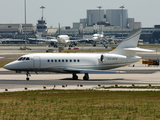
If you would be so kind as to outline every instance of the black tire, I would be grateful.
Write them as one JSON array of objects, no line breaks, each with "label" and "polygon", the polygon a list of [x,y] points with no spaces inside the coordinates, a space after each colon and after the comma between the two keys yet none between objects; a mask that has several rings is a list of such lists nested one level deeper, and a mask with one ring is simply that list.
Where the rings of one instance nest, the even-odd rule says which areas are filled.
[{"label": "black tire", "polygon": [[89,80],[89,77],[84,76],[83,79],[84,80]]},{"label": "black tire", "polygon": [[73,78],[73,80],[78,80],[78,76],[76,75],[74,75]]}]

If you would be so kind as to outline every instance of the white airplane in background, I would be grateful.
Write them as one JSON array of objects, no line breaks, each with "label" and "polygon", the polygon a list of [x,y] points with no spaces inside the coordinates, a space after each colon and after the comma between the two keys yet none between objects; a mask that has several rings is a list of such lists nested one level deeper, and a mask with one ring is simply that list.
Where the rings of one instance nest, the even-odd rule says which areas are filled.
[{"label": "white airplane in background", "polygon": [[41,34],[36,34],[36,38],[28,38],[28,40],[33,41],[40,42],[44,42],[48,44],[50,44],[52,42],[57,43],[58,42],[56,38],[54,37],[47,38],[43,38],[42,39]]},{"label": "white airplane in background", "polygon": [[101,41],[99,40],[105,36],[102,34],[93,34],[92,38],[90,39],[86,38],[78,40],[70,40],[69,36],[67,35],[59,35],[57,38],[58,43],[60,43],[65,44],[65,45],[70,43],[71,46],[72,44],[75,45],[79,42],[86,40],[93,40],[95,42]]},{"label": "white airplane in background", "polygon": [[99,39],[104,37],[104,35],[102,34],[93,34],[92,39],[93,37],[93,41],[101,41]]},{"label": "white airplane in background", "polygon": [[141,33],[141,29],[137,29],[139,30],[133,30],[133,31],[125,40],[121,42],[117,48],[112,51],[108,53],[101,54],[93,53],[41,53],[29,54],[21,56],[20,58],[4,66],[5,69],[12,70],[17,72],[24,71],[26,72],[26,80],[29,80],[29,72],[32,71],[36,72],[36,73],[40,71],[52,72],[63,73],[70,73],[73,75],[73,79],[77,81],[78,77],[77,74],[81,73],[85,73],[83,79],[85,80],[89,80],[89,73],[122,73],[122,71],[104,71],[111,69],[128,65],[135,62],[139,61],[142,57],[136,56],[136,51],[152,52],[151,51],[153,50],[149,50],[138,48],[137,49],[137,44]]},{"label": "white airplane in background", "polygon": [[66,43],[70,42],[70,39],[68,35],[60,35],[57,37],[57,41],[60,43],[68,44]]},{"label": "white airplane in background", "polygon": [[52,46],[51,45],[55,47],[57,47],[57,43],[65,44],[66,47],[66,44],[71,43],[69,44],[73,44],[77,42],[76,41],[70,40],[69,36],[67,35],[60,35],[56,38],[58,39],[51,37],[53,38],[46,39],[48,38],[43,38],[38,34],[37,33],[36,38],[28,38],[28,40],[33,41],[40,42],[44,42],[50,45],[48,46]]},{"label": "white airplane in background", "polygon": [[87,39],[93,40],[94,42],[98,42],[102,40],[102,38],[104,38],[103,32],[101,27],[101,32],[98,34],[94,34],[93,33],[92,38],[90,38],[84,37]]},{"label": "white airplane in background", "polygon": [[77,44],[77,40],[70,40],[70,37],[67,35],[59,35],[57,38],[58,43],[65,44],[65,48],[66,47],[68,43],[70,48],[71,47],[74,45],[75,47]]}]

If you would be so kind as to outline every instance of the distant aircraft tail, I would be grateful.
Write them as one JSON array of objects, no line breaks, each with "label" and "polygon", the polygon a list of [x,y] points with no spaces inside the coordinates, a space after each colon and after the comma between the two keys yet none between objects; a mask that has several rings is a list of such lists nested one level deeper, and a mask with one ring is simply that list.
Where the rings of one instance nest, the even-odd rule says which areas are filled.
[{"label": "distant aircraft tail", "polygon": [[101,24],[101,30],[100,35],[103,35],[103,28]]},{"label": "distant aircraft tail", "polygon": [[141,33],[141,29],[136,29],[132,31],[127,38],[120,43],[115,50],[111,51],[110,54],[116,54],[128,56],[135,56],[135,54],[137,51],[144,52],[152,52],[152,50],[148,50],[139,48],[137,48],[138,41]]}]

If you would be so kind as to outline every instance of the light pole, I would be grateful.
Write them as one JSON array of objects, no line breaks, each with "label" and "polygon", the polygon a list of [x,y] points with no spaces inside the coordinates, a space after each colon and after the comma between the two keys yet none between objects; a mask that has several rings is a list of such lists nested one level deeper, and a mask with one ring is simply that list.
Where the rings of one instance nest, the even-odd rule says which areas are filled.
[{"label": "light pole", "polygon": [[123,40],[123,10],[124,6],[125,5],[119,7],[122,9],[122,42]]},{"label": "light pole", "polygon": [[45,9],[45,7],[43,6],[39,7],[42,9],[42,21],[43,19],[43,9]]},{"label": "light pole", "polygon": [[24,4],[25,12],[25,50],[26,48],[26,0],[24,0]]},{"label": "light pole", "polygon": [[97,6],[98,9],[99,7],[99,36],[100,34],[100,8],[101,10],[102,6]]}]

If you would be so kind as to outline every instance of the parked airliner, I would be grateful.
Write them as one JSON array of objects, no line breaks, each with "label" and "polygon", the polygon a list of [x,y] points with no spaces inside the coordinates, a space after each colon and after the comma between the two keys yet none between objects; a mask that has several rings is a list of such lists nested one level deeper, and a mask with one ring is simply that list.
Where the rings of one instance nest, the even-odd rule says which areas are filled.
[{"label": "parked airliner", "polygon": [[70,40],[69,36],[67,35],[59,35],[57,38],[58,43],[66,44],[65,45],[66,47],[68,43],[69,44],[70,43],[69,47],[72,47],[73,45],[77,45],[77,43],[85,40],[87,41],[92,40],[94,43],[95,41],[95,46],[96,46],[96,42],[99,42],[100,40],[101,39],[105,36],[102,34],[93,34],[92,38],[89,39],[87,38],[75,40]]},{"label": "parked airliner", "polygon": [[58,42],[60,43],[64,43],[65,44],[71,41],[70,40],[70,39],[68,35],[59,35],[57,38]]},{"label": "parked airliner", "polygon": [[104,35],[102,34],[93,34],[93,38],[92,36],[94,42],[95,41],[101,41],[99,39],[104,37]]},{"label": "parked airliner", "polygon": [[23,55],[15,61],[12,62],[4,66],[5,69],[16,71],[16,72],[25,71],[27,76],[25,80],[29,80],[29,72],[32,71],[36,72],[36,73],[40,71],[54,72],[61,73],[70,73],[73,75],[73,79],[76,80],[78,79],[77,73],[84,73],[84,75],[83,79],[85,80],[89,80],[89,73],[121,73],[121,71],[104,71],[114,68],[125,66],[138,61],[142,58],[140,57],[135,55],[136,51],[140,51],[149,52],[152,50],[140,49],[142,48],[137,48],[137,45],[141,31],[141,29],[137,29],[139,30],[133,30],[133,31],[125,40],[121,42],[117,48],[112,51],[108,53],[101,54],[93,53],[39,53]]}]

